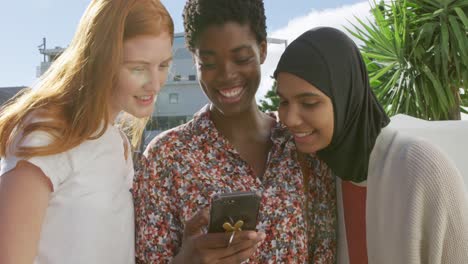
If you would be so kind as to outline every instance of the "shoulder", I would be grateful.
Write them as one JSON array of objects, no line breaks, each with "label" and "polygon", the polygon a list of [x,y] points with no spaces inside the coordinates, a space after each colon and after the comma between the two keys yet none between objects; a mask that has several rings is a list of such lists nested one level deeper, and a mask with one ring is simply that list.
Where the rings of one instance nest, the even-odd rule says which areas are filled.
[{"label": "shoulder", "polygon": [[190,121],[187,123],[179,126],[169,130],[163,132],[154,137],[148,145],[145,150],[144,155],[147,159],[151,159],[157,157],[163,157],[170,156],[176,152],[180,151],[187,147],[194,135],[193,123],[194,122]]},{"label": "shoulder", "polygon": [[448,155],[438,147],[430,142],[414,136],[398,133],[392,142],[394,150],[394,154],[390,157],[394,168],[399,167],[399,171],[404,174],[408,182],[415,190],[420,189],[430,190],[440,192],[449,192],[455,188],[459,188],[464,186],[463,179],[454,162],[450,159]]},{"label": "shoulder", "polygon": [[26,116],[22,122],[16,126],[12,135],[11,142],[9,148],[9,152],[15,152],[16,149],[21,147],[30,148],[43,147],[49,145],[54,139],[54,135],[48,131],[42,130],[36,128],[46,122],[50,121],[50,118],[45,118],[43,114],[39,111],[34,111]]},{"label": "shoulder", "polygon": [[148,145],[144,153],[136,159],[137,169],[135,172],[133,188],[133,194],[148,192],[153,193],[158,192],[162,193],[167,188],[153,188],[156,186],[172,186],[174,181],[178,178],[180,166],[183,162],[183,156],[189,153],[189,139],[191,138],[192,124],[190,122],[163,132],[154,137]]},{"label": "shoulder", "polygon": [[422,139],[413,138],[406,140],[407,144],[402,152],[407,161],[406,166],[413,175],[419,175],[421,174],[426,175],[430,174],[440,178],[441,177],[446,180],[451,178],[459,173],[455,165],[445,152],[444,152],[435,145]]},{"label": "shoulder", "polygon": [[395,152],[396,156],[394,158],[398,159],[405,167],[411,170],[436,170],[445,169],[449,167],[453,167],[454,165],[450,160],[446,153],[444,152],[435,145],[423,139],[413,136],[400,133],[393,140],[392,144],[397,151]]},{"label": "shoulder", "polygon": [[295,144],[292,135],[288,129],[287,127],[286,127],[281,123],[275,120],[271,122],[273,123],[271,130],[271,138],[272,142],[276,145],[279,145],[283,147],[287,145],[289,146],[293,146]]}]

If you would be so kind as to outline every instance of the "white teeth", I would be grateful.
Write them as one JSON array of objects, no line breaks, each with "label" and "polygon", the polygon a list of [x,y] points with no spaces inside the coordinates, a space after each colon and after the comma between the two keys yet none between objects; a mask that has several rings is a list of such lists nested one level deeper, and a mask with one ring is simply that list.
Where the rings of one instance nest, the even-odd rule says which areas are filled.
[{"label": "white teeth", "polygon": [[238,96],[241,92],[243,90],[242,87],[237,88],[225,90],[220,90],[219,92],[225,97],[231,98],[234,97]]},{"label": "white teeth", "polygon": [[295,136],[300,138],[303,137],[307,136],[312,134],[314,132],[308,132],[304,133],[294,133]]},{"label": "white teeth", "polygon": [[139,98],[137,99],[143,100],[147,100],[151,99],[151,96],[140,96],[136,98]]}]

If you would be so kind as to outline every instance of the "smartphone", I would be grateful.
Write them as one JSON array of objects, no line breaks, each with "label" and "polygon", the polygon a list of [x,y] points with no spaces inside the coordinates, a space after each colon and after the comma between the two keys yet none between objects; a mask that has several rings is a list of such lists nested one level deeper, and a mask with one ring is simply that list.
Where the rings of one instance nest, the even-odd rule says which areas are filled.
[{"label": "smartphone", "polygon": [[257,192],[253,191],[249,192],[237,192],[218,194],[212,197],[210,213],[210,220],[208,228],[208,232],[210,233],[227,232],[223,226],[226,222],[234,226],[239,220],[243,221],[242,230],[256,230],[257,220],[260,205],[261,197]]}]

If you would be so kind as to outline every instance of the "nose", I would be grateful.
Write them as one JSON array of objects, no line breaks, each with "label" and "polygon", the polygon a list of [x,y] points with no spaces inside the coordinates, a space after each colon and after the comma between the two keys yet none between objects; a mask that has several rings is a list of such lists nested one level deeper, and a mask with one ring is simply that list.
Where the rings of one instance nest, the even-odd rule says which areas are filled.
[{"label": "nose", "polygon": [[157,70],[156,70],[148,73],[147,80],[144,87],[145,90],[150,91],[156,94],[157,94],[160,92],[162,85],[163,87],[163,81],[166,79],[161,75],[164,73],[162,73]]},{"label": "nose", "polygon": [[218,75],[221,80],[228,80],[233,78],[236,74],[236,66],[232,64],[234,63],[228,62],[226,62],[222,64],[221,65],[219,68]]},{"label": "nose", "polygon": [[293,105],[286,107],[280,107],[279,111],[279,115],[280,119],[284,125],[285,125],[289,128],[292,128],[300,126],[302,124],[302,120],[299,109]]}]

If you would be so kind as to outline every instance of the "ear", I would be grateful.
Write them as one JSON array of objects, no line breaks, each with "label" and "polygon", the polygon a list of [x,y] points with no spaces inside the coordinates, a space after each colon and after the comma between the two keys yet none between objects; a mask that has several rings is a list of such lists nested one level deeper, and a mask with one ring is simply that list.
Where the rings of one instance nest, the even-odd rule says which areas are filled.
[{"label": "ear", "polygon": [[192,62],[195,63],[196,63],[197,59],[197,52],[198,50],[194,48],[192,49],[191,49],[187,47],[186,48],[190,53],[192,58]]},{"label": "ear", "polygon": [[267,53],[267,43],[266,41],[262,41],[259,45],[260,60],[260,64],[263,64],[266,59]]},{"label": "ear", "polygon": [[199,58],[195,50],[193,53],[192,51],[192,59],[193,65],[197,71],[198,73],[199,67]]}]

